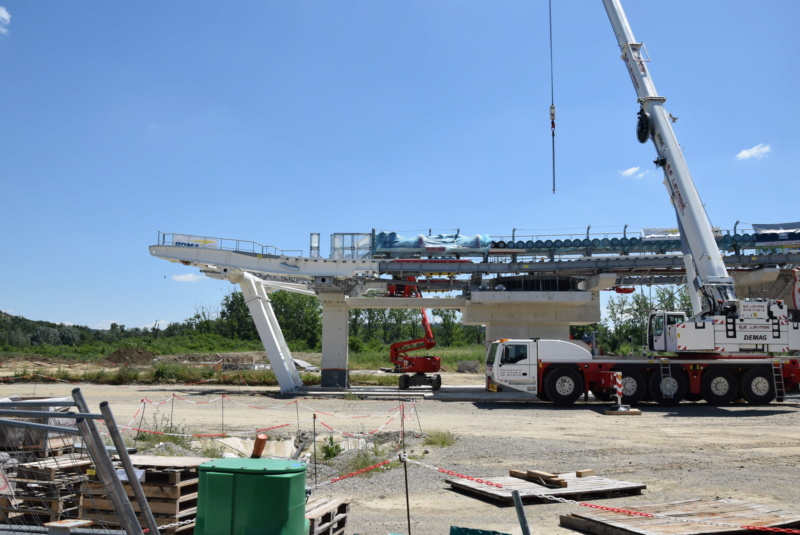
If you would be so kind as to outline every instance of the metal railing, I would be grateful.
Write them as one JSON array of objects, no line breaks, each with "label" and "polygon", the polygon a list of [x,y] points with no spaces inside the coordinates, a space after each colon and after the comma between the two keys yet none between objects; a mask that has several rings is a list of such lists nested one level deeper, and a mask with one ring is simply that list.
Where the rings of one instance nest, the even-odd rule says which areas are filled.
[{"label": "metal railing", "polygon": [[257,255],[274,256],[302,256],[304,251],[301,249],[283,249],[270,245],[263,245],[256,242],[243,240],[175,233],[166,233],[159,230],[157,244],[162,246],[191,247],[206,248],[224,250]]}]

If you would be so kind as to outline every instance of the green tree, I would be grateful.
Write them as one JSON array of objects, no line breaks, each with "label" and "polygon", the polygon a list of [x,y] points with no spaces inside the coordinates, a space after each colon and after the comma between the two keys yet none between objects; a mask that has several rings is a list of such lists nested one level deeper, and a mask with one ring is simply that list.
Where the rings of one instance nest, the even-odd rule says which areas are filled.
[{"label": "green tree", "polygon": [[317,297],[279,290],[270,294],[272,307],[287,343],[293,350],[318,350],[321,345],[322,308]]},{"label": "green tree", "polygon": [[219,333],[225,336],[233,339],[248,340],[255,340],[259,339],[258,333],[244,298],[243,293],[238,291],[230,293],[222,299],[220,315],[218,320],[219,324]]},{"label": "green tree", "polygon": [[446,347],[457,345],[463,343],[463,334],[461,330],[461,324],[459,320],[457,311],[448,309],[433,309],[431,314],[439,319],[436,326],[435,335],[438,345]]}]

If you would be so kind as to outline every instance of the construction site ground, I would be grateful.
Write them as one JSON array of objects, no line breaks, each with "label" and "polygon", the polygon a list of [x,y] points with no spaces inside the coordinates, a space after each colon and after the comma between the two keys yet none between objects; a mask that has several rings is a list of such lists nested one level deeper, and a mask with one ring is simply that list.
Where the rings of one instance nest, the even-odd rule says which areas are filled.
[{"label": "construction site ground", "polygon": [[[445,374],[439,395],[425,398],[408,391],[390,391],[365,399],[327,395],[280,396],[276,388],[219,386],[214,384],[105,386],[49,382],[0,384],[0,396],[20,395],[34,397],[69,396],[73,388],[80,388],[92,409],[108,400],[119,424],[127,424],[143,406],[142,399],[157,401],[174,396],[193,401],[145,407],[144,427],[156,411],[195,430],[213,433],[223,424],[226,432],[254,430],[284,420],[295,422],[293,409],[276,415],[268,411],[247,410],[247,406],[258,407],[275,406],[297,401],[319,413],[317,433],[332,433],[322,425],[333,415],[388,414],[397,399],[414,399],[415,418],[406,420],[408,436],[448,429],[456,437],[455,445],[446,447],[423,446],[419,439],[409,440],[409,455],[427,465],[407,465],[412,534],[447,534],[451,525],[516,534],[521,533],[514,508],[456,492],[445,480],[454,477],[429,468],[436,467],[475,478],[507,476],[510,469],[539,470],[555,473],[593,468],[598,476],[647,485],[640,495],[584,500],[617,508],[698,499],[732,498],[800,514],[800,487],[797,483],[800,460],[800,396],[792,393],[785,402],[760,407],[741,403],[717,408],[703,403],[684,403],[671,409],[644,402],[639,416],[604,416],[609,404],[592,401],[561,409],[546,403],[509,400],[482,390],[482,374]],[[351,499],[347,533],[372,534],[407,533],[405,479],[402,467],[322,485],[314,493],[321,497],[343,497]],[[559,526],[559,516],[584,509],[573,503],[526,504],[525,510],[533,534],[575,533]],[[295,425],[308,435],[313,422],[307,420],[268,432],[272,438],[293,434]],[[339,420],[332,426],[337,432],[371,432],[372,423],[358,426]],[[227,402],[210,407],[197,404],[225,395]],[[395,433],[399,428],[399,417],[384,429]],[[320,482],[330,480],[330,472],[320,471]],[[444,401],[448,394],[458,394],[460,401]],[[367,442],[384,431],[366,437]]]}]

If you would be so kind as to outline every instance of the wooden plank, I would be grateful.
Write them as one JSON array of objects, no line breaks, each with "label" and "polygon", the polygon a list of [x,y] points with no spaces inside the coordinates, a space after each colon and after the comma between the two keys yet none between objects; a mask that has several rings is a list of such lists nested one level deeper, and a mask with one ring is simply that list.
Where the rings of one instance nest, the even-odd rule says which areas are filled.
[{"label": "wooden plank", "polygon": [[585,477],[593,476],[596,475],[594,469],[585,469],[581,470],[576,470],[576,477],[580,478]]},{"label": "wooden plank", "polygon": [[510,476],[546,486],[559,487],[563,488],[568,486],[566,480],[550,473],[548,477],[543,476],[546,472],[517,470],[512,469],[508,472]]},{"label": "wooden plank", "polygon": [[[742,526],[746,525],[768,528],[786,528],[800,525],[800,515],[785,512],[772,507],[729,499],[697,499],[678,502],[627,507],[629,510],[686,519]],[[744,532],[741,528],[695,523],[680,522],[666,518],[653,518],[621,514],[610,511],[590,510],[561,516],[561,525],[573,529],[578,529],[594,535],[721,535]]]},{"label": "wooden plank", "polygon": [[603,478],[596,476],[577,478],[573,472],[559,475],[569,483],[567,488],[549,488],[527,481],[512,477],[485,477],[480,479],[503,486],[500,488],[462,479],[445,480],[454,488],[493,500],[509,504],[514,503],[511,494],[512,490],[518,490],[523,501],[532,502],[538,501],[551,502],[547,496],[556,496],[567,498],[582,499],[589,496],[612,497],[623,495],[639,494],[647,485]]},{"label": "wooden plank", "polygon": [[[194,478],[174,484],[142,483],[142,488],[146,497],[153,498],[179,499],[184,495],[197,492],[199,484],[199,478]],[[101,483],[92,481],[84,484],[81,488],[81,492],[86,496],[99,495],[105,495],[106,493]],[[135,497],[132,487],[127,483],[122,484],[129,497]]]},{"label": "wooden plank", "polygon": [[[196,517],[197,508],[195,507],[181,512],[176,516],[163,515],[154,513],[154,515],[157,525],[161,526]],[[94,520],[108,524],[119,525],[118,517],[114,514],[101,513],[89,511],[82,513],[82,517],[90,520]],[[137,519],[139,520],[142,527],[145,527],[143,519],[137,515]]]},{"label": "wooden plank", "polygon": [[542,471],[532,470],[527,470],[527,475],[530,477],[537,477],[545,479],[551,479],[559,477],[555,474]]},{"label": "wooden plank", "polygon": [[[177,500],[147,500],[151,510],[154,514],[159,513],[163,514],[176,515],[181,511],[191,507],[196,507],[197,501],[198,493],[192,493],[182,497]],[[88,499],[84,506],[85,510],[91,508],[97,512],[106,511],[115,511],[116,507],[109,499]],[[132,499],[131,503],[135,512],[141,512],[140,504],[136,501]]]},{"label": "wooden plank", "polygon": [[130,455],[131,463],[136,467],[143,468],[151,467],[156,468],[196,468],[201,464],[214,460],[213,458],[199,457],[187,457]]}]

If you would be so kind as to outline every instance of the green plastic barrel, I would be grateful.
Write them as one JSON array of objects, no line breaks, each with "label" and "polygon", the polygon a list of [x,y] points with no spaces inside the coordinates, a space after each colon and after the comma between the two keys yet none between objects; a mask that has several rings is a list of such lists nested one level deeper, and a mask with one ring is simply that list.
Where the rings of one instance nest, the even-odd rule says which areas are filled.
[{"label": "green plastic barrel", "polygon": [[199,482],[197,516],[195,535],[308,535],[309,523],[305,516],[305,492],[306,464],[298,461],[277,459],[222,458],[199,465]]}]

